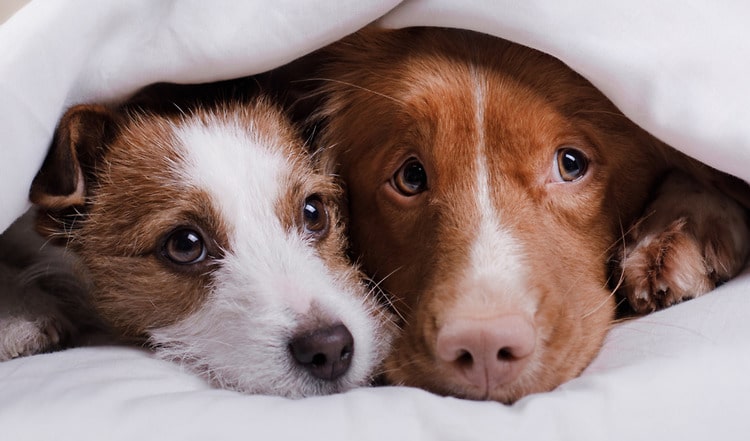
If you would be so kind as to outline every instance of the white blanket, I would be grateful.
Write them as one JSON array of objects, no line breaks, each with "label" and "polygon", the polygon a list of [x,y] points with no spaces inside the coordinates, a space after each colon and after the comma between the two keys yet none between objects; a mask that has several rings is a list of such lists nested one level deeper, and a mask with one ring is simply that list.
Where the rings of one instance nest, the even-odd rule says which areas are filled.
[{"label": "white blanket", "polygon": [[[718,168],[750,180],[750,54],[750,2],[699,2],[638,0],[586,2],[578,0],[404,0],[307,0],[183,1],[127,0],[36,0],[0,27],[0,231],[25,210],[29,184],[42,160],[56,122],[66,107],[77,102],[120,99],[141,86],[156,81],[197,82],[229,78],[268,70],[379,19],[384,26],[442,25],[483,31],[535,47],[559,57],[599,86],[628,116],[670,144]],[[294,401],[215,390],[171,364],[155,360],[147,352],[125,348],[85,348],[0,363],[0,440],[221,439],[430,439],[467,440],[471,439],[670,440],[747,439],[750,429],[750,301],[744,298],[750,287],[749,272],[710,295],[617,327],[610,333],[602,353],[582,376],[549,393],[530,396],[511,406],[443,398],[418,390],[395,387],[357,390],[345,394]]]}]

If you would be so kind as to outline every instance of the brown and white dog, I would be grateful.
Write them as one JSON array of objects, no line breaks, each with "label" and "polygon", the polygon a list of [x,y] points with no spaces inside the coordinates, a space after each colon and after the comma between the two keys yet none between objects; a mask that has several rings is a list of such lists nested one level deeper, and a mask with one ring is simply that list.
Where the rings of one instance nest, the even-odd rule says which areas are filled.
[{"label": "brown and white dog", "polygon": [[[611,257],[622,258],[618,250],[629,225],[640,216],[666,172],[674,168],[688,169],[699,187],[731,179],[685,157],[636,126],[585,79],[551,56],[494,37],[458,30],[417,28],[392,31],[366,29],[311,56],[321,67],[306,84],[313,85],[308,101],[318,104],[313,117],[319,145],[331,171],[341,176],[347,188],[352,251],[368,274],[388,292],[404,322],[385,367],[388,381],[461,397],[512,402],[529,393],[547,391],[578,375],[594,357],[615,317],[616,305],[609,263]],[[687,194],[683,212],[649,216],[630,237],[624,278],[639,311],[689,298],[692,287],[673,272],[653,284],[644,272],[656,257],[646,254],[644,266],[628,258],[646,253],[635,246],[668,227],[682,232],[694,262],[703,262],[705,236],[696,232],[714,229],[712,243],[721,250],[710,265],[695,265],[700,290],[710,289],[716,281],[732,277],[742,266],[749,250],[745,213],[734,201],[719,193],[700,216]],[[684,246],[668,250],[681,259]],[[657,198],[656,206],[671,206]],[[731,208],[714,211],[716,204]]]},{"label": "brown and white dog", "polygon": [[219,386],[245,392],[297,397],[338,392],[370,382],[389,345],[388,317],[364,285],[361,274],[344,256],[345,241],[338,213],[341,193],[332,178],[316,171],[298,133],[276,105],[261,95],[244,101],[221,100],[165,106],[133,104],[114,109],[98,105],[82,105],[71,108],[61,120],[51,149],[32,187],[31,198],[41,209],[38,228],[51,238],[59,239],[78,257],[83,278],[88,281],[88,302],[105,324],[127,339],[147,342],[160,357],[181,362]]}]

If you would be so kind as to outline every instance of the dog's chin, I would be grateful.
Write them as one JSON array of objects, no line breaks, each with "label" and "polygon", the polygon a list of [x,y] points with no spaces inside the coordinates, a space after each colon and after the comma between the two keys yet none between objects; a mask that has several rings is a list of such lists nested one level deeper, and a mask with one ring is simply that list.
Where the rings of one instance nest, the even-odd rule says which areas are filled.
[{"label": "dog's chin", "polygon": [[[291,361],[287,348],[280,347],[276,350],[269,352],[267,347],[262,351],[249,348],[243,353],[236,353],[234,357],[217,359],[214,354],[208,353],[200,354],[186,345],[173,343],[155,347],[155,353],[159,358],[172,362],[176,362],[188,370],[198,375],[214,387],[230,390],[246,394],[272,395],[295,399],[313,396],[326,395],[339,393],[370,384],[372,377],[352,371],[333,381],[317,379]],[[258,351],[268,353],[264,360],[257,360]],[[370,367],[356,371],[371,372]]]},{"label": "dog's chin", "polygon": [[396,369],[388,373],[386,380],[388,384],[392,384],[404,386],[417,387],[442,396],[448,396],[477,401],[494,401],[509,405],[529,395],[551,391],[558,385],[574,378],[575,374],[560,376],[552,381],[540,375],[531,373],[517,380],[488,391],[477,388],[469,384],[446,379],[428,370],[412,369],[407,372]]},{"label": "dog's chin", "polygon": [[[510,404],[531,393],[547,391],[535,389],[533,380],[528,387],[525,382],[519,381],[490,391],[480,390],[467,383],[457,382],[449,378],[449,375],[437,372],[434,366],[438,363],[424,354],[407,361],[394,358],[386,360],[386,367],[385,384],[420,388],[440,396],[447,396],[476,401],[494,401],[506,404]],[[405,362],[410,364],[409,370],[400,368]]]},{"label": "dog's chin", "polygon": [[234,386],[222,385],[226,388],[232,389],[238,392],[249,394],[272,395],[293,399],[299,399],[309,397],[342,393],[359,387],[368,385],[367,381],[354,382],[347,379],[342,379],[332,382],[320,380],[312,377],[301,370],[293,370],[278,378],[276,384],[282,385],[278,387],[271,385],[260,387],[251,384],[246,388],[240,383]]}]

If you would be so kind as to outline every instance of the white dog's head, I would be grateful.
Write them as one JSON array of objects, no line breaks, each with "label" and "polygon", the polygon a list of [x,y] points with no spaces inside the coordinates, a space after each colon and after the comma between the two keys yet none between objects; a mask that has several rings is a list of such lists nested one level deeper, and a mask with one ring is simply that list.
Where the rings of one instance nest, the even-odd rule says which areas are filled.
[{"label": "white dog's head", "polygon": [[338,212],[340,191],[331,178],[316,172],[296,132],[279,110],[266,99],[257,98],[248,103],[221,103],[181,113],[148,112],[124,108],[114,110],[89,104],[71,108],[62,119],[49,154],[32,188],[32,200],[46,210],[39,219],[39,229],[52,237],[62,238],[80,257],[91,286],[91,302],[104,321],[124,337],[147,340],[160,356],[183,363],[220,386],[248,393],[268,393],[294,397],[338,392],[369,382],[389,343],[388,318],[361,282],[361,274],[345,259],[343,231]]}]

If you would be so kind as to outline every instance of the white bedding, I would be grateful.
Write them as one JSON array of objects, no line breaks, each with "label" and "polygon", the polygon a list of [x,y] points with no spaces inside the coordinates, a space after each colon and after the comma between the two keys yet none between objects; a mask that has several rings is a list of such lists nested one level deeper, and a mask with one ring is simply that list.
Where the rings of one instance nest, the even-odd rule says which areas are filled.
[{"label": "white bedding", "polygon": [[[357,0],[271,1],[35,0],[0,27],[0,230],[25,210],[28,185],[42,160],[57,119],[67,106],[82,101],[117,99],[152,81],[200,82],[266,71],[378,19],[386,26],[439,25],[468,28],[491,33],[547,51],[563,59],[607,93],[630,117],[670,144],[714,166],[750,181],[750,87],[746,86],[750,73],[750,2],[616,1],[408,0]],[[294,401],[215,390],[171,364],[156,360],[140,349],[110,347],[84,348],[20,359],[0,364],[0,440],[209,439],[420,439],[721,440],[750,438],[750,305],[750,271],[710,295],[614,328],[601,353],[585,374],[552,392],[527,397],[513,406],[438,397],[419,390],[395,387],[356,390],[345,394]]]}]

